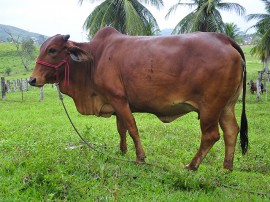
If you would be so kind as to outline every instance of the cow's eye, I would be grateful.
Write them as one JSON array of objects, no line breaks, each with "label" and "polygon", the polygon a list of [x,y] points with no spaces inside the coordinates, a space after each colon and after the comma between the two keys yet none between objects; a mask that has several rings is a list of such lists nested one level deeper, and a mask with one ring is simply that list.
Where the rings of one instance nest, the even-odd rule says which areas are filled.
[{"label": "cow's eye", "polygon": [[53,48],[50,48],[49,51],[49,53],[53,54],[57,52],[57,50]]}]

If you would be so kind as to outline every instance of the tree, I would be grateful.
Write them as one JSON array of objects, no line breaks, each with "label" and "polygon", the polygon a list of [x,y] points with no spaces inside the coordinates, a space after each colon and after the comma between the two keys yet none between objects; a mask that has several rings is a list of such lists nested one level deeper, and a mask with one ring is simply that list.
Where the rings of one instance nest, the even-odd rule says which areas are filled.
[{"label": "tree", "polygon": [[26,70],[27,68],[28,70],[29,63],[33,60],[35,59],[35,49],[34,42],[33,40],[29,38],[30,39],[26,39],[22,40],[21,47],[21,59],[23,64]]},{"label": "tree", "polygon": [[[261,0],[265,5],[265,9],[266,13],[260,14],[251,14],[247,16],[247,21],[254,20],[258,20],[258,22],[250,28],[254,28],[257,29],[257,33],[261,36],[261,39],[259,40],[257,45],[251,49],[251,54],[260,57],[261,60],[263,65],[262,70],[264,74],[264,87],[267,88],[266,86],[266,82],[269,78],[268,72],[269,72],[270,52],[270,0]],[[261,80],[262,78],[258,79]]]},{"label": "tree", "polygon": [[2,29],[9,35],[10,38],[9,41],[16,46],[17,53],[21,59],[21,61],[25,69],[27,70],[30,62],[35,58],[34,51],[35,53],[35,48],[33,40],[29,38],[30,39],[25,39],[21,40],[19,34],[16,39],[9,30]]},{"label": "tree", "polygon": [[225,24],[223,21],[219,10],[228,11],[234,11],[240,15],[245,15],[245,8],[238,4],[234,3],[222,2],[222,0],[192,0],[188,3],[181,3],[181,0],[179,2],[171,7],[168,12],[165,18],[168,18],[172,13],[176,11],[179,6],[187,6],[190,8],[196,8],[181,20],[176,26],[173,31],[173,34],[187,33],[192,32],[198,31],[209,32],[218,32],[225,33]]},{"label": "tree", "polygon": [[225,23],[225,34],[231,38],[232,39],[236,41],[238,41],[240,36],[240,30],[237,26],[236,24],[232,23]]},{"label": "tree", "polygon": [[252,54],[255,55],[259,56],[264,64],[267,64],[269,59],[270,59],[270,0],[260,0],[264,2],[265,6],[266,13],[260,14],[251,14],[247,16],[247,19],[248,21],[253,20],[258,20],[258,22],[248,29],[253,28],[257,29],[257,33],[260,37],[260,41],[259,39],[258,43],[251,51]]},{"label": "tree", "polygon": [[[155,19],[149,10],[139,2],[143,2],[146,4],[150,4],[155,7],[159,9],[163,4],[163,0],[105,0],[98,6],[90,14],[85,21],[84,28],[89,31],[89,35],[92,36],[101,28],[107,26],[112,26],[122,33],[132,35],[154,35],[155,31],[159,29],[158,25]],[[84,0],[79,0],[80,4]],[[149,28],[152,30],[149,32]]]},{"label": "tree", "polygon": [[5,74],[9,76],[12,70],[10,67],[7,67],[5,70]]},{"label": "tree", "polygon": [[144,28],[144,33],[142,35],[150,36],[157,35],[159,34],[160,30],[159,28],[155,26],[152,22],[148,23]]}]

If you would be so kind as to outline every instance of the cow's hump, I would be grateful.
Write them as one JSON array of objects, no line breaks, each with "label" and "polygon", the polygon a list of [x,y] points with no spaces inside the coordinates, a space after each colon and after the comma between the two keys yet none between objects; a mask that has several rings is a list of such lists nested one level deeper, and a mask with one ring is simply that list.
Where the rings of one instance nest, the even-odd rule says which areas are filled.
[{"label": "cow's hump", "polygon": [[106,27],[101,29],[96,33],[95,38],[105,38],[114,34],[122,34],[115,29],[115,28],[108,26]]}]

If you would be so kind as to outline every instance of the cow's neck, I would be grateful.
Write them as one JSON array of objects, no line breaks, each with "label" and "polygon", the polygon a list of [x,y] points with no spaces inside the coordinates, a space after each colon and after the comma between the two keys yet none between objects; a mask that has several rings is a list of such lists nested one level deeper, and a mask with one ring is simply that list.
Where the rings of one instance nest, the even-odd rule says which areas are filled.
[{"label": "cow's neck", "polygon": [[[60,84],[59,84],[61,92],[72,97],[75,103],[77,110],[82,114],[92,114],[99,115],[101,98],[95,91],[95,87],[93,81],[93,76],[94,72],[93,67],[93,62],[83,62],[79,63],[74,61],[71,58],[69,61],[69,66],[70,70],[69,75],[70,75],[69,80],[70,80],[69,85],[65,85],[65,75],[63,67],[59,73],[59,76]],[[75,44],[84,50],[85,43]],[[86,50],[87,52],[90,50]]]}]

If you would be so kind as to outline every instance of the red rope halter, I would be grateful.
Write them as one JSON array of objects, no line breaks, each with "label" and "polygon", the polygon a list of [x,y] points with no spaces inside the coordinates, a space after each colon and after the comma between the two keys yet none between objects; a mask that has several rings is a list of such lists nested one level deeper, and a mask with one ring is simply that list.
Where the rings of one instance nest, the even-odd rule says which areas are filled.
[{"label": "red rope halter", "polygon": [[70,55],[68,55],[57,65],[52,64],[39,60],[37,60],[36,63],[38,64],[45,65],[43,66],[54,68],[56,71],[56,82],[59,82],[59,70],[58,72],[59,68],[63,65],[65,65],[65,71],[64,82],[64,86],[69,85],[70,81],[69,83],[70,78],[69,80],[70,74],[70,67],[68,61],[70,57]]}]

